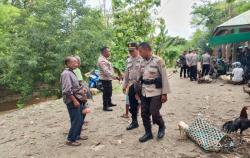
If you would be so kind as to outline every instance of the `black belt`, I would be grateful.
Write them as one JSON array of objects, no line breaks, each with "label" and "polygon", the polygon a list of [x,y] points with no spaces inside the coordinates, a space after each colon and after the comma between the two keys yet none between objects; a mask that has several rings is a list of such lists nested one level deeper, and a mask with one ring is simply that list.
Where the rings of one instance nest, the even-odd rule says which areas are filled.
[{"label": "black belt", "polygon": [[142,80],[142,84],[148,85],[155,84],[155,79],[151,80]]}]

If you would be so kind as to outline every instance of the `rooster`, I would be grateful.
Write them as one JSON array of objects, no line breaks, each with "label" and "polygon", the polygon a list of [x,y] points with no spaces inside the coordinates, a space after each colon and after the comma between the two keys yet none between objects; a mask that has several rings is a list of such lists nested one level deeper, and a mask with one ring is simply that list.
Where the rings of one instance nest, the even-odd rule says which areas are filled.
[{"label": "rooster", "polygon": [[231,79],[230,75],[221,75],[219,78],[225,82],[231,81]]},{"label": "rooster", "polygon": [[244,85],[243,88],[243,92],[246,93],[250,96],[250,89],[245,87]]},{"label": "rooster", "polygon": [[199,83],[197,84],[206,83],[211,83],[213,81],[211,77],[208,75],[207,76],[199,78],[198,78],[197,82]]},{"label": "rooster", "polygon": [[173,74],[178,73],[178,70],[177,69],[173,70],[172,73],[175,73]]},{"label": "rooster", "polygon": [[240,128],[240,138],[241,138],[243,131],[249,128],[250,126],[250,120],[248,118],[247,110],[249,106],[244,106],[241,111],[240,115],[241,116],[232,121],[228,121],[224,124],[223,125],[223,130],[224,130],[228,133],[237,132]]}]

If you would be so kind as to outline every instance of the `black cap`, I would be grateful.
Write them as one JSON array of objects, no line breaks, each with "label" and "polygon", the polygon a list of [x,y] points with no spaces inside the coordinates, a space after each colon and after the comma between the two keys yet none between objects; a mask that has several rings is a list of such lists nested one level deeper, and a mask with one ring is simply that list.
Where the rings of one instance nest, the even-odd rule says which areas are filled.
[{"label": "black cap", "polygon": [[128,50],[133,50],[137,48],[138,48],[138,46],[136,42],[129,42],[128,45]]}]

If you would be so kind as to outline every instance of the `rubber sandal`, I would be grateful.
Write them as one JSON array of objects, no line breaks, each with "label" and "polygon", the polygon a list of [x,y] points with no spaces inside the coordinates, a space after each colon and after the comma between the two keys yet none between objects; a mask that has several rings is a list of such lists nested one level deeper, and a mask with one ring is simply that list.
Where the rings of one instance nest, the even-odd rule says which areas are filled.
[{"label": "rubber sandal", "polygon": [[81,144],[81,143],[76,141],[74,142],[68,141],[67,140],[66,145],[73,146],[80,146]]},{"label": "rubber sandal", "polygon": [[80,140],[88,140],[88,136],[83,136],[78,139]]},{"label": "rubber sandal", "polygon": [[120,117],[125,118],[129,118],[129,116],[125,114],[124,114]]}]

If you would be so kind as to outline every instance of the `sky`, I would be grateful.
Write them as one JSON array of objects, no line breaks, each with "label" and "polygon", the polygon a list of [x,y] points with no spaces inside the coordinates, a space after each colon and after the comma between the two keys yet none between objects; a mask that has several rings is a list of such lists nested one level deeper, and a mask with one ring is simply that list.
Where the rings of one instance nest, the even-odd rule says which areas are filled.
[{"label": "sky", "polygon": [[[161,6],[158,10],[158,14],[157,16],[164,18],[167,26],[168,32],[169,35],[174,36],[179,36],[188,39],[190,38],[195,30],[196,29],[191,26],[191,23],[192,15],[190,14],[192,10],[192,6],[194,3],[200,1],[198,0],[161,0]],[[87,0],[87,4],[93,7],[99,7],[101,3],[102,4],[103,4],[103,0]],[[106,0],[107,6],[107,8],[111,8],[111,0]]]}]

